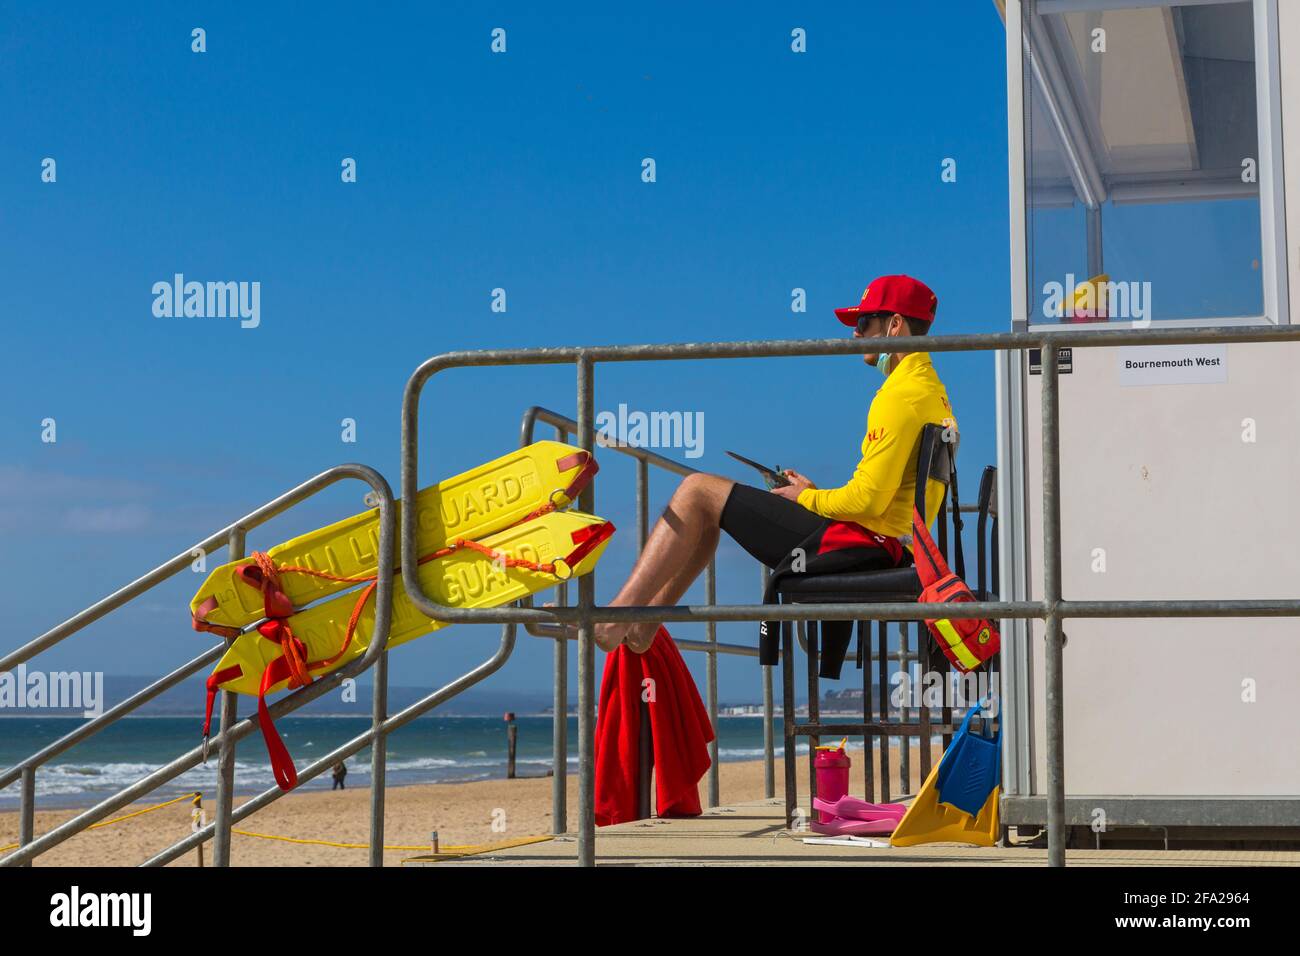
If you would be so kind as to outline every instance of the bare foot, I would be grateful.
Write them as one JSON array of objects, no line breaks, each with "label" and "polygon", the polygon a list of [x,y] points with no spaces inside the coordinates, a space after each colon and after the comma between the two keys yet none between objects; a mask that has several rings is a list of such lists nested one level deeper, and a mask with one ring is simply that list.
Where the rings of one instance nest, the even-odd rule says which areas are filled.
[{"label": "bare foot", "polygon": [[617,647],[625,642],[624,633],[626,626],[609,623],[596,624],[594,638],[596,645],[607,653],[614,651]]},{"label": "bare foot", "polygon": [[624,643],[633,651],[638,654],[644,654],[651,648],[657,635],[658,625],[653,623],[634,625],[624,638]]},{"label": "bare foot", "polygon": [[[611,623],[602,623],[595,626],[594,641],[599,648],[608,653],[616,649],[625,639],[625,632],[629,630],[630,625],[622,625]],[[577,639],[579,635],[579,628],[575,625],[563,622],[558,622],[558,626],[562,627],[570,638]],[[547,608],[558,606],[553,602],[543,605]]]}]

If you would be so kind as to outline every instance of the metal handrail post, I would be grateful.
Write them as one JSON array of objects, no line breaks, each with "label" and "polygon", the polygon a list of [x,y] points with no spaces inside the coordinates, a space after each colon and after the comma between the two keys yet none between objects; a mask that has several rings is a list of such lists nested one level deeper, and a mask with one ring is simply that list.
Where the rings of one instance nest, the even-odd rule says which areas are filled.
[{"label": "metal handrail post", "polygon": [[[553,643],[553,733],[552,830],[557,835],[567,833],[568,721],[568,640],[558,637]],[[532,443],[534,423],[539,410],[535,405],[524,417],[522,442],[525,446]],[[568,585],[562,582],[557,587],[557,606],[568,606]],[[556,423],[555,428],[559,442],[567,442],[569,435],[567,426]]]},{"label": "metal handrail post", "polygon": [[385,650],[375,662],[372,690],[371,794],[370,799],[370,837],[369,866],[383,867],[384,816],[385,808],[386,766],[386,734],[380,731],[387,716],[388,684],[388,654]]},{"label": "metal handrail post", "polygon": [[[19,835],[20,848],[24,847],[32,842],[34,838],[35,775],[37,769],[33,766],[23,769],[21,777],[21,797]],[[29,867],[33,864],[29,860],[22,865]]]},{"label": "metal handrail post", "polygon": [[[638,799],[638,819],[649,819],[652,814],[651,782],[653,763],[653,736],[649,704],[645,701],[643,689],[639,689],[642,699],[639,708],[641,720],[639,727],[637,791]],[[648,463],[642,458],[637,458],[635,489],[637,532],[637,549],[638,559],[644,552],[649,532],[648,487]]]},{"label": "metal handrail post", "polygon": [[1043,585],[1046,647],[1045,658],[1048,866],[1061,867],[1065,866],[1065,790],[1063,692],[1063,635],[1060,611],[1062,562],[1060,531],[1059,405],[1058,401],[1059,365],[1056,346],[1047,338],[1041,344],[1042,383],[1041,411],[1042,415]]},{"label": "metal handrail post", "polygon": [[643,551],[648,540],[649,528],[648,487],[648,464],[643,458],[637,458],[636,492],[636,504],[638,539],[638,554]]},{"label": "metal handrail post", "polygon": [[[567,787],[568,765],[567,761],[568,719],[568,640],[562,637],[553,640],[554,685],[553,690],[553,739],[552,824],[553,833],[559,835],[567,832]],[[558,589],[557,605],[564,606],[567,602],[567,585],[561,584]]]},{"label": "metal handrail post", "polygon": [[[759,667],[762,677],[763,713],[764,769],[764,790],[766,799],[772,799],[775,795],[774,733],[774,716],[773,668],[769,666]],[[770,572],[766,565],[760,564],[762,593],[766,593]]]},{"label": "metal handrail post", "polygon": [[[911,691],[910,663],[913,658],[910,648],[910,628],[907,622],[899,622],[899,646],[897,660],[899,669],[905,676],[904,687]],[[911,793],[911,736],[901,736],[899,740],[900,753],[899,757],[900,793]],[[900,722],[907,724],[910,720],[909,694],[903,694],[899,715]],[[928,739],[918,739],[919,746],[928,748],[932,742]],[[886,715],[882,715],[882,720],[886,719]],[[924,639],[922,634],[918,639]]]},{"label": "metal handrail post", "polygon": [[645,698],[644,689],[638,688],[639,700],[638,707],[640,718],[638,740],[637,817],[642,820],[652,817],[653,807],[651,788],[651,778],[653,770],[653,737],[650,724],[651,718],[650,705]]},{"label": "metal handrail post", "polygon": [[[236,743],[230,735],[222,733],[218,751],[217,784],[215,803],[215,837],[213,843],[213,867],[229,867],[231,850],[231,817],[233,801],[236,749]],[[224,731],[237,723],[237,694],[223,689],[220,694],[220,729]],[[230,561],[240,560],[246,553],[246,535],[243,528],[237,527],[231,530],[228,540],[227,556]],[[232,642],[228,638],[227,647]]]},{"label": "metal handrail post", "polygon": [[[708,745],[710,760],[708,787],[708,807],[717,807],[720,802],[720,770],[718,762],[719,745],[718,738],[719,727],[718,714],[718,657],[717,622],[706,621],[706,641],[710,648],[706,658],[706,705],[713,732],[713,738]],[[716,560],[711,557],[705,571],[706,605],[716,605]]]},{"label": "metal handrail post", "polygon": [[[567,833],[568,719],[568,637],[562,632],[553,636],[553,679],[552,832],[557,835]],[[521,448],[533,443],[536,422],[540,419],[555,427],[557,441],[567,442],[571,431],[577,429],[577,423],[538,406],[532,406],[526,410],[521,423]],[[568,584],[560,583],[557,587],[556,607],[568,606]],[[522,607],[532,607],[532,600],[528,598],[521,602]]]},{"label": "metal handrail post", "polygon": [[[578,583],[579,643],[578,679],[579,683],[579,790],[578,861],[580,866],[595,866],[594,766],[595,762],[595,702],[594,622],[591,615],[595,603],[594,570],[580,578]],[[579,352],[576,361],[577,378],[578,442],[580,447],[594,454],[594,372],[591,357]],[[594,487],[589,482],[580,494],[579,505],[584,512],[595,513]]]}]

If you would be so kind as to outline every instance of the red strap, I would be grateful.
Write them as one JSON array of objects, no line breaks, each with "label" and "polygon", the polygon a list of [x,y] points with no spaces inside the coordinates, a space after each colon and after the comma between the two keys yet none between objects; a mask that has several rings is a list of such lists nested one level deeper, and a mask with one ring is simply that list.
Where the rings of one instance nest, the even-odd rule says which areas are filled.
[{"label": "red strap", "polygon": [[585,488],[598,471],[599,467],[593,455],[586,450],[582,450],[556,460],[557,468],[561,471],[565,471],[581,462],[582,468],[564,491],[564,496],[571,501],[575,500]]},{"label": "red strap", "polygon": [[349,619],[344,640],[339,650],[332,657],[315,661],[306,661],[306,646],[293,633],[285,620],[269,619],[257,628],[263,637],[278,644],[282,650],[281,656],[272,660],[263,673],[259,689],[259,723],[277,784],[284,791],[292,790],[296,786],[297,776],[293,761],[274,725],[266,703],[266,695],[274,685],[287,680],[291,689],[305,686],[313,681],[310,671],[325,668],[337,661],[349,648],[354,636],[359,618],[377,583],[372,581],[360,594]]},{"label": "red strap", "polygon": [[[518,524],[547,514],[576,500],[597,472],[599,468],[594,456],[586,450],[581,450],[555,460],[557,468],[561,473],[582,463],[582,467],[565,489],[552,494],[550,499],[539,508],[519,519]],[[557,493],[566,500],[558,506],[554,499]]]},{"label": "red strap", "polygon": [[944,558],[932,538],[919,511],[914,506],[913,517],[913,547],[916,571],[923,587],[927,587],[942,579],[951,572]]},{"label": "red strap", "polygon": [[277,784],[283,792],[292,790],[297,784],[296,768],[290,755],[275,727],[266,702],[266,695],[270,687],[292,676],[286,656],[282,656],[273,660],[264,671],[259,689],[258,706],[259,724]]},{"label": "red strap", "polygon": [[238,665],[234,665],[228,668],[216,671],[210,675],[206,682],[206,695],[205,718],[203,726],[203,736],[206,740],[209,734],[215,698],[219,685],[227,681],[242,676],[242,668]]},{"label": "red strap", "polygon": [[615,526],[610,521],[606,521],[601,524],[580,529],[572,533],[571,538],[577,546],[564,560],[571,569],[575,569],[578,564],[599,545],[610,538],[615,530]]}]

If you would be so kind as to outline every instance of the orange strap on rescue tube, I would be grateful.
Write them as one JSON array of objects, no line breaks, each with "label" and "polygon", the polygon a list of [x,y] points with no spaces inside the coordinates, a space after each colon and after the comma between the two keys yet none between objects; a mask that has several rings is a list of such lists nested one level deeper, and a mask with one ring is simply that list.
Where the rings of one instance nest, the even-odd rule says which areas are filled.
[{"label": "orange strap on rescue tube", "polygon": [[202,617],[211,612],[218,604],[217,598],[212,596],[202,603],[196,610],[192,611],[192,626],[195,631],[214,633],[224,638],[232,639],[239,636],[242,632],[240,628],[224,625],[211,624]]}]

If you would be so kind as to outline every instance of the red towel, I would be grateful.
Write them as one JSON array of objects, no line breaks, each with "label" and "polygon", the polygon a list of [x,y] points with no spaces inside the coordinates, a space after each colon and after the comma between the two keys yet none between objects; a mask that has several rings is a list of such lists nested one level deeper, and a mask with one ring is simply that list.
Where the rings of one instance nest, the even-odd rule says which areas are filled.
[{"label": "red towel", "polygon": [[715,738],[708,715],[690,672],[666,629],[661,626],[650,649],[641,656],[621,645],[607,656],[599,700],[595,747],[595,814],[598,827],[638,819],[637,785],[641,698],[646,677],[655,682],[644,693],[654,693],[647,701],[652,729],[657,812],[660,817],[700,815],[701,809],[697,783],[710,766],[707,744]]}]

